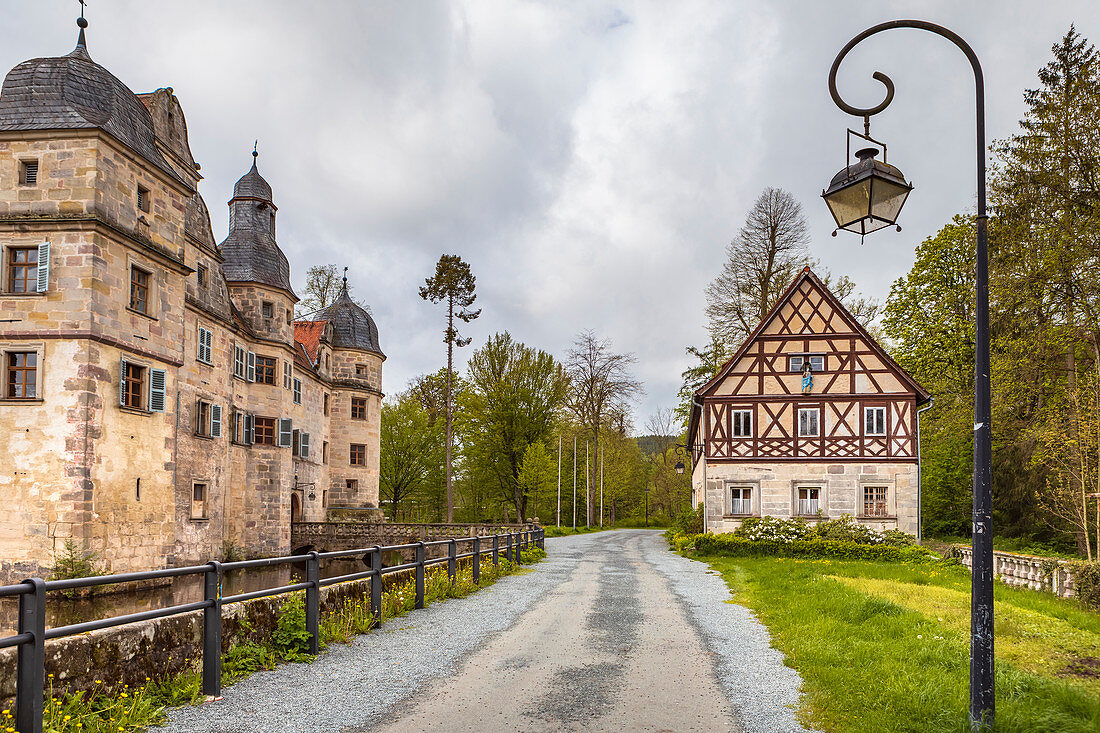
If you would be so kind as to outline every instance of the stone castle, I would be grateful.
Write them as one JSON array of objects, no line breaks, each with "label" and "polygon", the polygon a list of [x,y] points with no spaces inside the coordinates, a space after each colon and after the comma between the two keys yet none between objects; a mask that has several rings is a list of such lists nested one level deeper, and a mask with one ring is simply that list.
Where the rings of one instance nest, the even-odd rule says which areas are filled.
[{"label": "stone castle", "polygon": [[290,552],[291,520],[323,520],[328,507],[375,507],[378,497],[382,353],[375,321],[342,290],[330,307],[296,322],[288,261],[276,242],[276,212],[271,188],[254,165],[236,184],[229,205],[229,234],[219,246],[214,239],[180,104],[169,87],[138,96],[90,57],[82,26],[75,50],[65,56],[28,60],[8,72],[0,92],[0,360],[3,372],[0,401],[0,486],[7,508],[0,516],[0,584],[42,574],[69,539],[116,573],[194,563],[222,557],[229,545],[249,556]]}]

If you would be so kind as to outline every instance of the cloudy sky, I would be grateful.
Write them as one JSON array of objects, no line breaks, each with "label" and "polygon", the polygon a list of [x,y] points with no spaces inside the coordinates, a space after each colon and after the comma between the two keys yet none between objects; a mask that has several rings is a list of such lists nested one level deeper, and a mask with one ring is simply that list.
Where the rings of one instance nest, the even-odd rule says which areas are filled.
[{"label": "cloudy sky", "polygon": [[[839,80],[848,101],[868,106],[882,99],[873,69],[890,74],[898,89],[892,107],[873,121],[872,133],[890,145],[890,160],[917,184],[902,217],[904,232],[882,231],[862,246],[853,234],[831,238],[832,222],[818,194],[844,162],[846,126],[859,126],[828,97],[827,72],[836,53],[856,32],[884,20],[914,16],[948,25],[973,44],[985,67],[989,138],[1009,136],[1022,113],[1021,94],[1072,22],[1091,40],[1100,40],[1100,3],[1021,0],[978,2],[735,2],[730,0],[513,2],[508,0],[348,2],[90,0],[89,53],[137,92],[171,85],[183,105],[216,236],[224,238],[231,185],[250,167],[253,139],[260,139],[260,169],[273,187],[279,211],[279,242],[291,262],[297,288],[312,263],[347,264],[357,296],[369,302],[381,331],[387,392],[400,391],[413,376],[445,365],[442,308],[422,301],[416,292],[442,252],[461,254],[476,274],[482,317],[463,329],[478,345],[498,330],[563,357],[579,330],[590,329],[638,357],[636,373],[647,389],[636,410],[636,426],[658,407],[674,405],[686,345],[704,343],[703,289],[721,267],[725,247],[763,187],[785,187],[802,201],[811,226],[813,255],[836,274],[848,274],[866,294],[881,298],[912,263],[914,246],[957,213],[975,206],[973,83],[965,58],[945,40],[920,31],[896,30],[867,41],[848,57]],[[76,0],[0,0],[0,65],[5,71],[26,58],[67,53],[75,43]]]}]

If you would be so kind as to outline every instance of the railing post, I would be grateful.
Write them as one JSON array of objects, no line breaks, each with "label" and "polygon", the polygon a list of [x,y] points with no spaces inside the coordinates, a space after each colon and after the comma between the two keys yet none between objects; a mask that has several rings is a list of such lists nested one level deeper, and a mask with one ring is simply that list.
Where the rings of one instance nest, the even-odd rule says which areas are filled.
[{"label": "railing post", "polygon": [[381,602],[382,594],[382,548],[376,544],[373,549],[371,557],[371,567],[375,574],[371,576],[371,587],[370,596],[371,610],[374,616],[376,626],[380,626],[382,622],[382,606]]},{"label": "railing post", "polygon": [[311,585],[306,590],[305,608],[306,624],[306,630],[310,634],[309,653],[315,655],[320,652],[320,633],[319,629],[320,599],[320,585],[319,554],[315,550],[308,553],[306,580]]},{"label": "railing post", "polygon": [[415,554],[415,563],[416,561],[415,576],[416,598],[415,608],[420,609],[424,608],[425,584],[425,543],[422,541],[417,543]]},{"label": "railing post", "polygon": [[480,553],[481,555],[480,539],[479,535],[473,538],[472,578],[475,585],[479,585],[480,577]]},{"label": "railing post", "polygon": [[217,561],[208,562],[209,569],[204,573],[204,599],[212,604],[204,609],[203,622],[203,659],[202,694],[214,698],[219,698],[221,694],[222,641],[221,594],[221,563]]},{"label": "railing post", "polygon": [[456,583],[457,563],[457,540],[452,538],[449,542],[448,551],[448,573],[452,587]]},{"label": "railing post", "polygon": [[513,559],[512,552],[513,538],[513,534],[509,532],[506,535],[506,542],[505,557],[507,561],[511,562]]},{"label": "railing post", "polygon": [[492,558],[494,566],[499,565],[499,546],[500,534],[494,534],[493,537]]},{"label": "railing post", "polygon": [[41,733],[43,724],[43,709],[45,674],[45,582],[39,578],[31,578],[24,581],[24,585],[31,585],[32,591],[19,596],[17,634],[29,633],[33,635],[33,639],[18,646],[17,657],[16,729],[26,733]]},{"label": "railing post", "polygon": [[538,545],[540,549],[545,550],[545,528],[540,528],[538,531]]}]

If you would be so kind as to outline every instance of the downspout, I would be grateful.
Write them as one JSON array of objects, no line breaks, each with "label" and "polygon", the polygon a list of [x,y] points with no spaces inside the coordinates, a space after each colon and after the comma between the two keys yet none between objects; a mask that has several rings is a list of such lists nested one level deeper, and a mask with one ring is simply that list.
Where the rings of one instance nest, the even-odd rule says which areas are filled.
[{"label": "downspout", "polygon": [[918,545],[922,545],[922,481],[921,448],[920,418],[922,413],[932,408],[934,404],[934,397],[929,396],[928,405],[916,411],[917,435],[918,468],[917,473],[918,482],[917,493],[917,522],[916,541]]}]

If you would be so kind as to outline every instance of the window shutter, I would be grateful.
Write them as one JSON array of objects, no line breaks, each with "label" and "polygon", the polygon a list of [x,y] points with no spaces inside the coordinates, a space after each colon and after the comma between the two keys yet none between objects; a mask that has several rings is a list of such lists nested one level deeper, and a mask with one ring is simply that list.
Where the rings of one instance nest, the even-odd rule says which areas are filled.
[{"label": "window shutter", "polygon": [[293,383],[293,400],[295,404],[301,404],[301,393],[302,389],[301,380],[297,378],[294,378]]},{"label": "window shutter", "polygon": [[244,416],[244,443],[250,445],[254,443],[254,420],[253,415],[246,413]]},{"label": "window shutter", "polygon": [[119,396],[119,404],[125,406],[126,402],[127,384],[126,385],[127,363],[123,356],[120,360]]},{"label": "window shutter", "polygon": [[310,434],[302,432],[300,438],[300,456],[307,459],[309,456]]},{"label": "window shutter", "polygon": [[210,436],[216,438],[221,438],[222,420],[222,406],[216,404],[211,405],[210,414]]},{"label": "window shutter", "polygon": [[200,327],[198,332],[199,334],[199,340],[198,357],[200,361],[210,362],[212,355],[212,332],[204,328]]},{"label": "window shutter", "polygon": [[37,283],[37,292],[46,292],[48,288],[49,278],[50,252],[50,242],[44,242],[39,245],[38,250]]},{"label": "window shutter", "polygon": [[292,442],[292,420],[285,418],[281,418],[279,421],[279,432],[278,445],[281,447],[290,447]]},{"label": "window shutter", "polygon": [[246,379],[250,382],[255,382],[256,362],[256,356],[254,352],[247,352],[247,374]]},{"label": "window shutter", "polygon": [[149,411],[154,412],[165,412],[166,373],[165,370],[149,368]]}]

